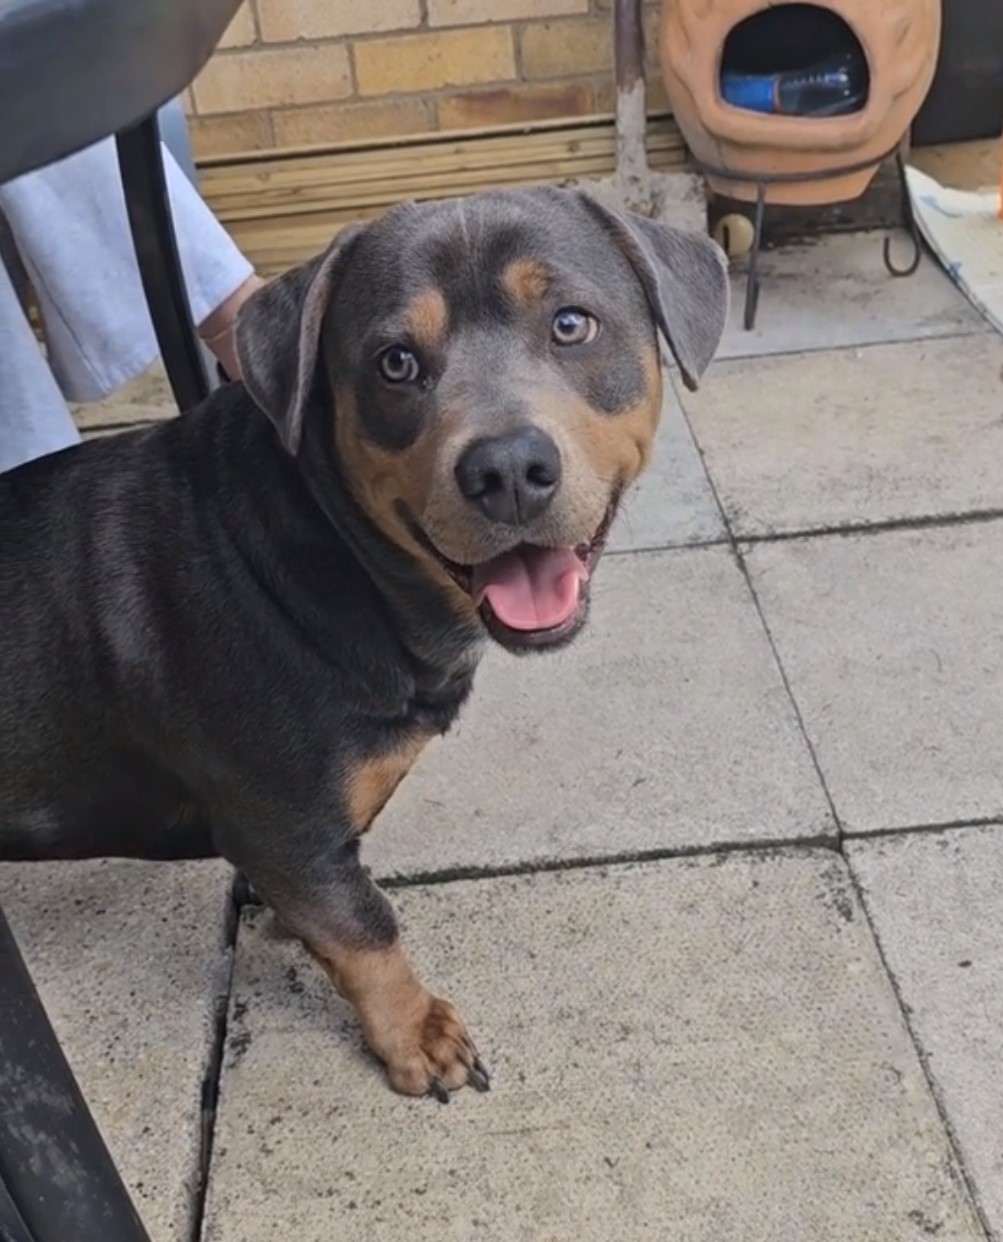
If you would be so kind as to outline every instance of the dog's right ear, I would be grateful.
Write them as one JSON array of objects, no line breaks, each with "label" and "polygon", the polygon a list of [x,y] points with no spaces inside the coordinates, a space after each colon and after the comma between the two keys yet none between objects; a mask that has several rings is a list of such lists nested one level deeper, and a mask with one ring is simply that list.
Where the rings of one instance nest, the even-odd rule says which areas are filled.
[{"label": "dog's right ear", "polygon": [[628,258],[645,292],[654,317],[680,369],[681,379],[692,391],[717,350],[727,321],[729,302],[728,264],[722,249],[705,234],[673,228],[629,211],[612,209],[590,193],[578,191],[579,201],[601,222]]},{"label": "dog's right ear", "polygon": [[300,446],[304,415],[315,382],[323,320],[344,261],[363,225],[342,230],[326,252],[272,280],[249,298],[239,311],[236,326],[236,346],[244,384],[250,396],[275,425],[286,450],[295,457]]}]

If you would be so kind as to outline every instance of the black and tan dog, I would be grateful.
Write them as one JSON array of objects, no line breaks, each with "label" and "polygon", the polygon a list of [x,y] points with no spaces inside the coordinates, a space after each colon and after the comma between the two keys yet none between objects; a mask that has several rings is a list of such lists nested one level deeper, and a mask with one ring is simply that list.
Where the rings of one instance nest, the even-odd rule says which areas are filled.
[{"label": "black and tan dog", "polygon": [[716,350],[726,313],[726,266],[713,243],[614,212],[578,192],[538,189],[425,206],[400,205],[377,222],[344,232],[325,254],[270,284],[247,304],[237,327],[245,383],[226,386],[197,410],[152,429],[86,444],[0,477],[0,858],[225,856],[323,963],[400,1092],[446,1094],[467,1082],[486,1088],[487,1076],[455,1007],[426,989],[408,966],[390,905],[359,863],[359,840],[430,738],[449,729],[467,696],[486,636],[514,652],[553,648],[569,641],[585,621],[590,583],[621,496],[649,460],[661,405],[659,331],[692,386]]}]

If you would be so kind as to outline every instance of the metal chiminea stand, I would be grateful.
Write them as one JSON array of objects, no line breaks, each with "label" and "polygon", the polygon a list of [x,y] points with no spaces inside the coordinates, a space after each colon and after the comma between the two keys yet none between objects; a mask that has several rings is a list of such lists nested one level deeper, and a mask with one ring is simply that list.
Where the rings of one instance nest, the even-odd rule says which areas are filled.
[{"label": "metal chiminea stand", "polygon": [[[759,257],[762,247],[767,192],[771,185],[795,184],[809,179],[814,182],[836,179],[871,166],[871,160],[863,164],[841,166],[824,173],[819,172],[760,175],[741,174],[741,181],[752,180],[756,187],[756,197],[753,216],[753,237],[749,253],[743,319],[743,328],[748,331],[754,329],[760,293]],[[880,158],[880,164],[894,157],[898,179],[902,224],[912,243],[912,256],[907,264],[900,268],[891,259],[891,235],[884,236],[882,254],[886,269],[892,277],[907,277],[915,273],[922,258],[922,241],[912,208],[901,150],[899,143]],[[697,170],[725,181],[738,178],[727,170],[694,161]]]}]

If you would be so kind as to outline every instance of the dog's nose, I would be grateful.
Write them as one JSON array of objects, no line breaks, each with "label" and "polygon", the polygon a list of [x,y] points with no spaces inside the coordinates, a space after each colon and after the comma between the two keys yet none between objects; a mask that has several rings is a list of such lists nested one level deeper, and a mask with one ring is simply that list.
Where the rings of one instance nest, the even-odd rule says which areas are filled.
[{"label": "dog's nose", "polygon": [[555,496],[561,479],[561,458],[556,444],[547,434],[535,427],[523,427],[509,434],[476,440],[462,454],[455,468],[457,482],[462,495],[493,521],[513,526],[527,523],[545,511]]}]

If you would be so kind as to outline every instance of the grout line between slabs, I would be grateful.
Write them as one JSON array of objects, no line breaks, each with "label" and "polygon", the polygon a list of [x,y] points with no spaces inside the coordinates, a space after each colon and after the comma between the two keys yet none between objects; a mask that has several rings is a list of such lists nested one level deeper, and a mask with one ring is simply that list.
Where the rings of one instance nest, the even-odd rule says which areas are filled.
[{"label": "grout line between slabs", "polygon": [[[740,547],[732,533],[732,550],[748,587],[782,679],[833,819],[837,834],[835,850],[842,858],[875,947],[879,962],[891,988],[909,1039],[917,1057],[947,1143],[951,1152],[963,1190],[987,1242],[998,1242],[984,1211],[973,1179],[968,1171],[958,1139],[913,1022],[911,1007],[907,1004],[885,953],[865,895],[846,849],[849,837],[842,825],[815,749],[808,736],[806,726]],[[910,832],[932,832],[964,826],[959,823],[927,826],[854,836],[854,840],[866,839],[867,835],[905,835]],[[704,464],[708,479],[720,506],[720,500],[712,477]],[[731,534],[731,525],[724,513],[726,528]],[[999,821],[987,820],[986,824]]]},{"label": "grout line between slabs", "polygon": [[896,825],[870,829],[853,830],[844,828],[843,835],[845,843],[864,843],[872,839],[881,840],[892,838],[944,834],[988,827],[1003,827],[1003,819],[994,815],[909,825]]},{"label": "grout line between slabs", "polygon": [[889,532],[976,525],[991,524],[1003,519],[1003,509],[993,508],[952,512],[936,515],[924,515],[859,522],[849,522],[836,525],[797,528],[793,530],[745,533],[733,535],[738,544],[753,546],[763,544],[808,540],[820,538],[847,537],[866,535],[877,535]]},{"label": "grout line between slabs", "polygon": [[[956,528],[977,525],[990,525],[1003,521],[1003,509],[987,509],[863,522],[855,522],[831,526],[805,527],[783,531],[738,534],[733,531],[726,515],[722,514],[726,533],[719,536],[698,537],[690,540],[673,540],[634,547],[623,547],[606,550],[605,557],[622,557],[643,554],[696,549],[729,547],[741,558],[739,549],[773,544],[827,539],[872,536],[903,531]],[[713,480],[708,480],[720,510],[721,506]]]},{"label": "grout line between slabs", "polygon": [[731,540],[725,535],[682,541],[670,541],[658,544],[648,544],[636,547],[608,549],[604,554],[604,558],[616,558],[654,553],[694,550],[709,548],[730,547]]},{"label": "grout line between slabs", "polygon": [[246,902],[246,893],[240,877],[234,877],[231,881],[227,904],[222,949],[224,964],[219,990],[216,996],[212,1038],[201,1086],[200,1135],[195,1184],[189,1230],[189,1242],[201,1242],[210,1181],[217,1120],[237,950],[237,942],[242,910]]},{"label": "grout line between slabs", "polygon": [[[968,828],[1003,827],[1003,818],[987,818],[907,826],[856,833],[820,832],[790,837],[767,837],[751,840],[728,840],[707,844],[669,846],[607,854],[584,855],[576,857],[533,859],[508,864],[455,866],[423,871],[375,874],[374,879],[382,888],[395,890],[476,880],[530,876],[534,874],[616,867],[648,862],[716,859],[740,853],[759,854],[791,853],[803,850],[824,850],[838,854],[849,864],[845,846],[877,839],[895,838],[961,831]],[[257,899],[252,896],[246,904],[257,904]]]},{"label": "grout line between slabs", "polygon": [[814,745],[810,739],[800,706],[796,698],[789,678],[744,557],[737,544],[733,542],[732,551],[745,582],[796,720],[797,728],[806,747],[832,820],[841,852],[844,835],[841,821]]},{"label": "grout line between slabs", "polygon": [[[837,834],[836,850],[842,858],[872,939],[879,962],[894,996],[904,1026],[919,1063],[965,1194],[987,1242],[998,1242],[992,1232],[964,1160],[960,1146],[913,1023],[911,1009],[906,1002],[886,956],[869,908],[846,849],[848,837],[842,825],[815,749],[809,738],[800,707],[796,699],[739,544],[732,534],[732,550],[748,587],[782,679],[833,819]],[[717,497],[716,488],[708,470],[708,477]],[[726,527],[731,534],[731,526],[725,514]],[[851,533],[840,530],[831,533],[838,534]],[[866,533],[876,533],[872,526]],[[922,525],[941,524],[930,521]]]},{"label": "grout line between slabs", "polygon": [[665,847],[568,858],[538,859],[515,863],[481,867],[469,865],[402,874],[376,875],[376,880],[380,887],[389,890],[401,890],[413,887],[443,885],[460,881],[475,881],[526,876],[537,874],[627,866],[640,863],[708,858],[715,859],[739,853],[764,854],[823,849],[833,853],[840,853],[835,835],[821,832],[805,836],[788,838],[764,838],[752,841],[728,841],[702,845]]},{"label": "grout line between slabs", "polygon": [[[689,426],[730,539],[732,552],[745,580],[812,761],[836,829],[835,851],[842,857],[872,938],[879,961],[891,988],[907,1033],[916,1054],[966,1196],[987,1242],[999,1242],[991,1228],[964,1160],[961,1148],[912,1020],[912,1010],[906,1002],[886,956],[865,896],[846,849],[847,840],[865,840],[869,836],[903,836],[909,833],[933,832],[999,823],[998,819],[927,825],[861,834],[847,834],[842,825],[815,749],[809,738],[803,717],[769,626],[740,545],[729,521],[694,428]],[[970,524],[993,521],[1003,516],[1003,511],[988,512],[887,522],[854,529],[844,527],[744,539],[740,542],[751,544],[800,538],[805,539],[827,535],[872,534],[887,530]],[[683,415],[690,421],[683,406]]]},{"label": "grout line between slabs", "polygon": [[890,337],[860,341],[850,341],[788,348],[766,349],[756,352],[718,353],[714,359],[714,364],[729,365],[743,363],[750,363],[824,353],[838,353],[957,340],[974,337],[995,335],[995,329],[983,318],[980,323],[967,328],[910,337]]},{"label": "grout line between slabs", "polygon": [[754,585],[739,543],[729,519],[713,476],[708,466],[696,431],[681,400],[680,408],[701,461],[707,481],[719,511],[731,552],[742,575],[779,674],[796,721],[797,728],[806,747],[829,811],[837,840],[842,847],[842,826],[818,757],[808,734],[804,719]]},{"label": "grout line between slabs", "polygon": [[955,1162],[958,1176],[980,1227],[987,1242],[999,1242],[999,1237],[990,1226],[973,1178],[967,1167],[963,1152],[925,1051],[915,1028],[912,1008],[905,1000],[896,977],[889,963],[863,888],[849,858],[846,858],[847,871],[871,935],[879,961],[889,982],[909,1038],[915,1051],[941,1126]]}]

